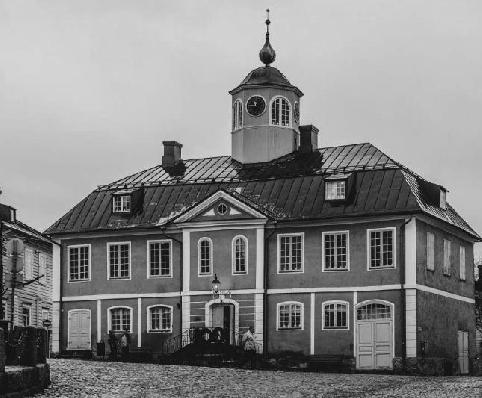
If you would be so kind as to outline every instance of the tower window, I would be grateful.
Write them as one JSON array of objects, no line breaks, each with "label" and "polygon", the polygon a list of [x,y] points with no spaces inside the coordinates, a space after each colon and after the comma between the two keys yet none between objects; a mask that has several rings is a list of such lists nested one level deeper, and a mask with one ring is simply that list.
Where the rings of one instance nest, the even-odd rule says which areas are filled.
[{"label": "tower window", "polygon": [[288,127],[291,125],[291,107],[289,102],[286,98],[282,97],[277,97],[272,100],[271,106],[271,124],[279,126]]},{"label": "tower window", "polygon": [[236,100],[233,105],[233,112],[232,129],[235,130],[241,128],[243,125],[243,108],[241,100]]}]

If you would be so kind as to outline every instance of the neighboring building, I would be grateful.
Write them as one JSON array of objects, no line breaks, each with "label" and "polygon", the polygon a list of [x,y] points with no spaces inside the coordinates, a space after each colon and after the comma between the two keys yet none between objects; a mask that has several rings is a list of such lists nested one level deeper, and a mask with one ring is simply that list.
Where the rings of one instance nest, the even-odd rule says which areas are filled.
[{"label": "neighboring building", "polygon": [[[52,318],[52,250],[53,242],[45,235],[17,220],[16,215],[16,210],[12,207],[0,203],[0,210],[1,234],[4,240],[5,252],[2,258],[3,278],[3,286],[6,290],[2,298],[2,309],[3,319],[10,321],[11,325],[43,327],[45,321],[51,322]],[[18,256],[14,258],[17,251]]]},{"label": "neighboring building", "polygon": [[[473,243],[481,239],[446,201],[446,189],[419,176],[368,143],[317,149],[318,128],[300,124],[300,103],[303,93],[272,65],[275,55],[268,36],[259,56],[265,65],[255,69],[232,91],[232,156],[182,160],[180,143],[165,140],[163,163],[96,189],[47,230],[62,246],[54,255],[54,337],[56,350],[90,350],[110,331],[131,331],[133,346],[159,352],[164,342],[174,338],[190,328],[220,326],[229,329],[232,343],[250,326],[254,326],[256,339],[266,354],[292,350],[308,355],[343,354],[355,357],[358,369],[391,369],[395,358],[441,357],[458,362],[460,373],[468,372],[468,358],[475,355]],[[220,297],[212,293],[212,280],[218,278],[224,291]]]}]

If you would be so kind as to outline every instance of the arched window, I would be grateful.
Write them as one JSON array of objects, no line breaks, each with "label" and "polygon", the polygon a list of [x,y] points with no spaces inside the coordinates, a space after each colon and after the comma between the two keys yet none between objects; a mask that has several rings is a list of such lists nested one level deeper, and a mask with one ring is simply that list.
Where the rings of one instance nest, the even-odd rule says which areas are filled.
[{"label": "arched window", "polygon": [[289,102],[286,98],[282,97],[276,97],[272,100],[270,110],[271,108],[271,114],[270,121],[271,125],[274,125],[286,127],[291,127],[291,107]]},{"label": "arched window", "polygon": [[132,308],[128,307],[111,307],[108,311],[109,319],[108,317],[109,322],[108,326],[111,331],[117,332],[121,332],[126,331],[132,332]]},{"label": "arched window", "polygon": [[392,304],[387,302],[381,302],[374,301],[363,304],[365,303],[360,303],[357,308],[357,320],[360,321],[368,320],[385,319],[391,319],[393,315],[392,314]]},{"label": "arched window", "polygon": [[247,274],[248,262],[248,242],[246,236],[237,236],[233,238],[232,245],[232,259],[233,263],[232,266],[233,270],[233,274]]},{"label": "arched window", "polygon": [[212,275],[212,242],[210,238],[201,238],[198,242],[198,271],[199,275],[206,276]]},{"label": "arched window", "polygon": [[148,317],[148,332],[164,332],[168,333],[172,332],[172,307],[164,305],[155,305],[147,307]]},{"label": "arched window", "polygon": [[304,325],[304,307],[303,303],[292,301],[288,302],[284,302],[277,304],[277,319],[278,317],[277,328],[280,329],[303,329]]},{"label": "arched window", "polygon": [[349,324],[348,303],[344,301],[328,301],[323,303],[322,307],[323,311],[322,316],[323,321],[322,326],[322,330],[339,329],[349,329]]},{"label": "arched window", "polygon": [[233,107],[233,112],[232,129],[235,130],[241,128],[243,125],[243,108],[242,101],[238,99],[234,102]]}]

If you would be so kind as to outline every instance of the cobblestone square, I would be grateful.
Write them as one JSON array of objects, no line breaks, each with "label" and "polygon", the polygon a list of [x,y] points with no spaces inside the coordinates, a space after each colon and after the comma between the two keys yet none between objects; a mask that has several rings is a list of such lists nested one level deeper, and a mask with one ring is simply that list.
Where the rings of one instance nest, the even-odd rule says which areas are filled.
[{"label": "cobblestone square", "polygon": [[471,398],[482,397],[482,377],[429,377],[399,376],[372,374],[342,374],[250,370],[227,368],[217,368],[129,363],[58,359],[50,359],[52,386],[36,397],[136,397],[140,398],[169,397],[291,397],[402,397]]}]

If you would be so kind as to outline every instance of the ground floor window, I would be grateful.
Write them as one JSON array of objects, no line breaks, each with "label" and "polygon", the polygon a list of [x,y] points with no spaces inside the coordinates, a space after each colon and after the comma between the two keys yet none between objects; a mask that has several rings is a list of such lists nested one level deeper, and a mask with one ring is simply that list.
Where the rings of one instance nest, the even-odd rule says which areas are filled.
[{"label": "ground floor window", "polygon": [[126,331],[131,331],[131,309],[128,307],[116,307],[110,309],[110,330],[117,332]]},{"label": "ground floor window", "polygon": [[278,304],[278,329],[303,329],[303,304],[298,302],[286,302]]},{"label": "ground floor window", "polygon": [[151,332],[172,332],[172,307],[163,305],[156,305],[148,308],[148,317],[149,321],[148,330]]},{"label": "ground floor window", "polygon": [[23,305],[22,310],[22,322],[23,326],[30,326],[31,324],[31,306],[29,305]]},{"label": "ground floor window", "polygon": [[323,330],[336,329],[348,329],[348,303],[340,301],[338,302],[327,302],[323,303]]}]

